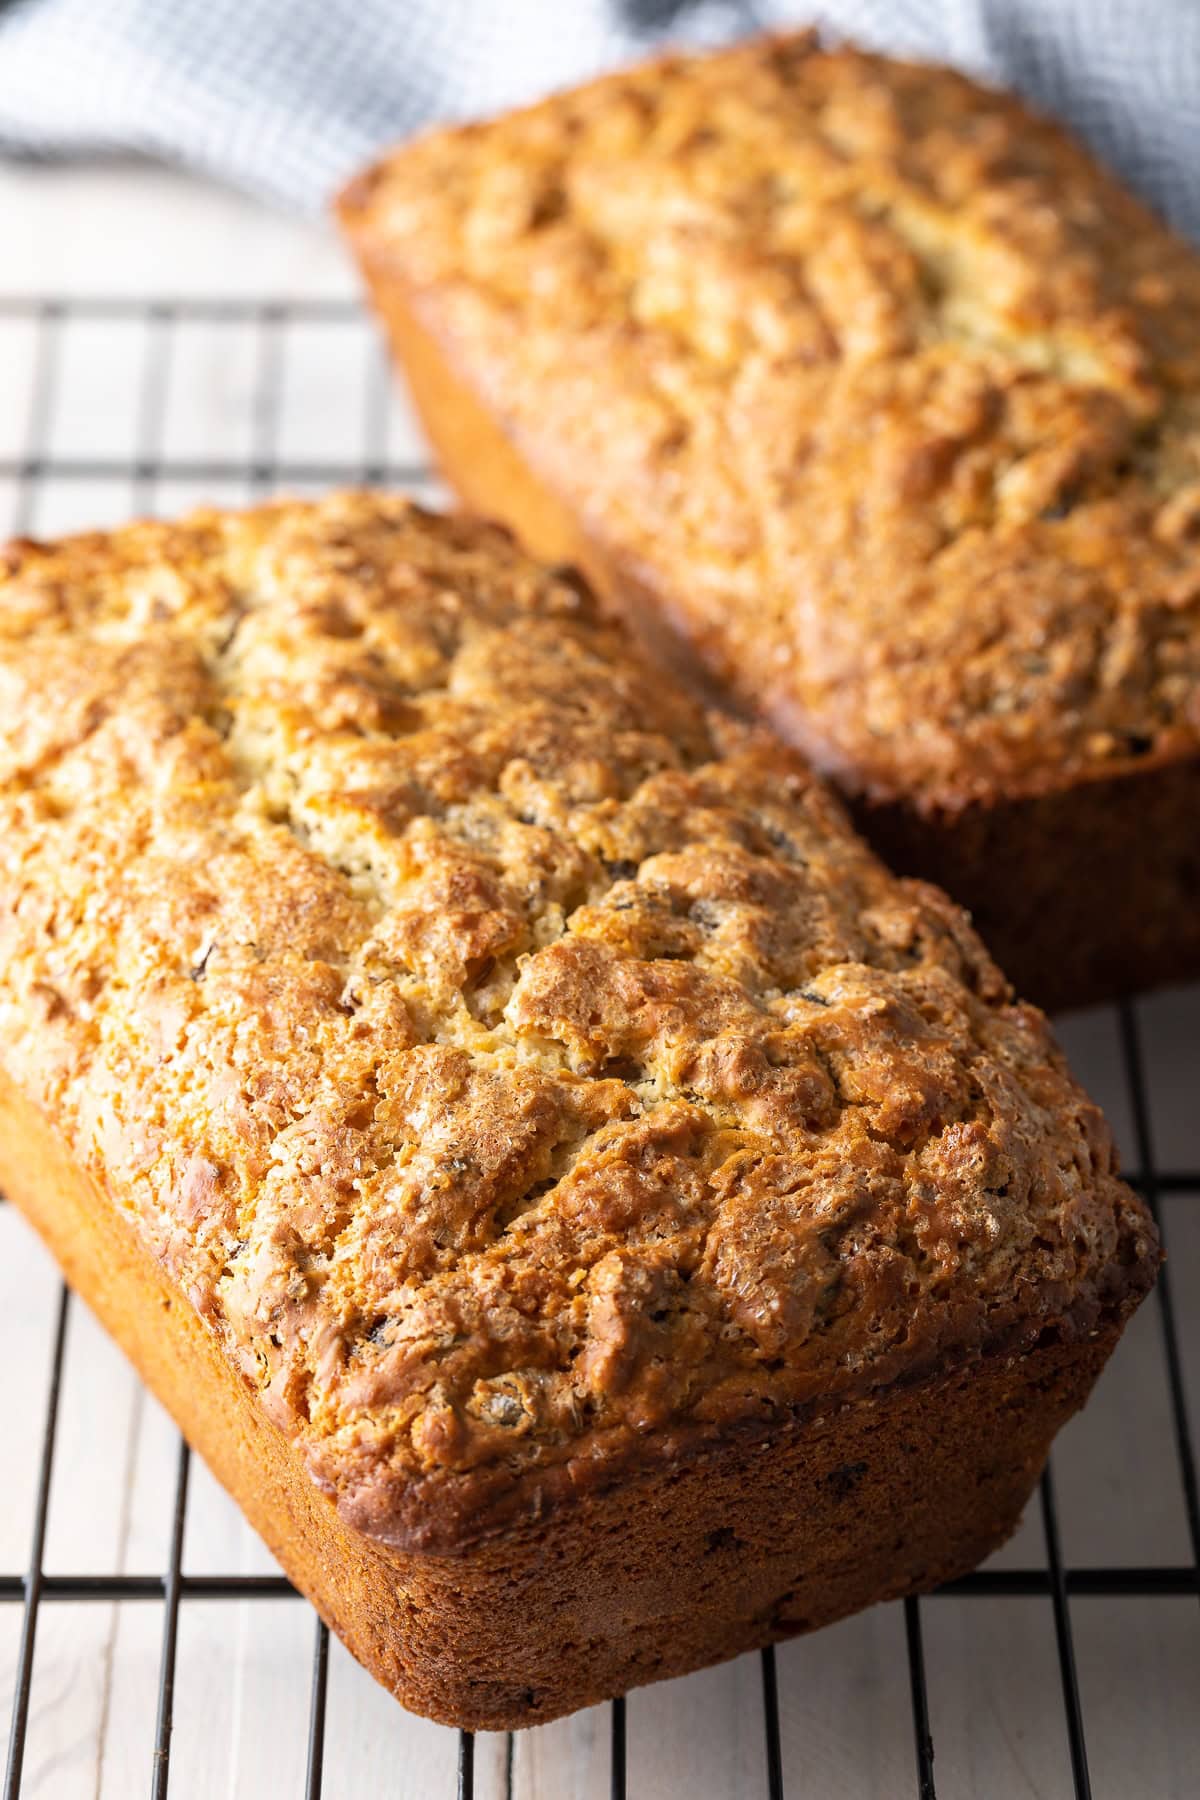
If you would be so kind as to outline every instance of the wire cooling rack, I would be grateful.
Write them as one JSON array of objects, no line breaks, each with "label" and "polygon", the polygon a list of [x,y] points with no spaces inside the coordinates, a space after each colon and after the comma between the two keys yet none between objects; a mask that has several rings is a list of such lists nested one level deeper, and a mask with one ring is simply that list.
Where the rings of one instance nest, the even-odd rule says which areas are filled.
[{"label": "wire cooling rack", "polygon": [[[1200,1061],[1200,992],[1114,1008],[1067,1023],[1068,1048],[1115,1120],[1137,1183],[1160,1219],[1172,1260],[1085,1413],[1066,1431],[1019,1537],[983,1569],[945,1588],[717,1671],[647,1690],[554,1727],[478,1740],[409,1719],[360,1675],[264,1555],[249,1550],[203,1469],[117,1366],[10,1208],[0,1209],[5,1382],[16,1410],[0,1555],[19,1540],[27,1554],[0,1578],[0,1621],[20,1619],[0,1645],[0,1680],[11,1674],[12,1706],[4,1796],[213,1792],[331,1796],[362,1792],[516,1799],[674,1794],[791,1797],[825,1794],[1168,1796],[1200,1795],[1200,1507],[1188,1391],[1200,1376],[1200,1334],[1177,1297],[1200,1285],[1200,1144],[1193,1090]],[[411,423],[396,406],[371,328],[352,302],[73,299],[0,300],[0,496],[16,533],[52,532],[212,498],[224,502],[359,482],[437,491]],[[123,1459],[112,1546],[99,1524],[113,1443]],[[252,1613],[286,1614],[256,1664]],[[193,1557],[188,1538],[198,1510],[222,1521]],[[60,1609],[76,1621],[74,1632],[48,1639]],[[129,1619],[153,1615],[153,1644]],[[191,1619],[207,1621],[189,1650]],[[97,1612],[115,1622],[95,1638]]]}]

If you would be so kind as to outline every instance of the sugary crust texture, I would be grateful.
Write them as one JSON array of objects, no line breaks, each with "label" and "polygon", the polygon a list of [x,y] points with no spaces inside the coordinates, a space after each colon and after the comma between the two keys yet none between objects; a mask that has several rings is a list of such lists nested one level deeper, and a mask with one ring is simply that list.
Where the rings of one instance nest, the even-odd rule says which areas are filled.
[{"label": "sugary crust texture", "polygon": [[1055,126],[949,70],[889,61],[798,34],[754,41],[709,57],[674,57],[615,75],[496,122],[438,132],[400,150],[350,187],[340,211],[378,293],[391,283],[593,541],[663,596],[710,668],[855,794],[948,812],[1196,756],[1200,733],[1200,259]]},{"label": "sugary crust texture", "polygon": [[576,584],[536,568],[500,532],[380,497],[348,495],[8,549],[0,602],[0,1049],[7,1074],[140,1233],[349,1520],[396,1544],[451,1547],[611,1474],[623,1459],[770,1421],[998,1350],[1086,1337],[1148,1287],[1158,1257],[1151,1223],[1117,1176],[1109,1130],[1069,1075],[1041,1014],[1015,1003],[961,915],[938,891],[888,875],[798,759],[766,738],[699,707],[637,657]]}]

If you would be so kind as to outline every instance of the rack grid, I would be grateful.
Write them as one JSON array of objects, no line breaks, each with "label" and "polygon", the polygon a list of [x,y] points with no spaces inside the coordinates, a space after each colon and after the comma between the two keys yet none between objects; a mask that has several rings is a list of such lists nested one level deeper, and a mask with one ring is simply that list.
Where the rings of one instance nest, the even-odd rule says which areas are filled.
[{"label": "rack grid", "polygon": [[[246,498],[331,484],[395,485],[426,490],[435,478],[423,458],[390,454],[388,385],[379,348],[355,302],[338,300],[163,298],[149,301],[87,297],[0,298],[0,325],[24,332],[30,356],[24,441],[0,459],[0,493],[11,493],[11,527],[18,536],[34,529],[46,495],[78,484],[112,488],[135,513],[154,512],[173,488],[235,487]],[[1164,1270],[1154,1298],[1169,1403],[1174,1462],[1190,1548],[1190,1561],[1075,1565],[1064,1558],[1055,1483],[1048,1470],[1039,1490],[1046,1567],[985,1567],[927,1597],[902,1602],[912,1725],[912,1783],[921,1800],[934,1800],[936,1763],[922,1617],[945,1596],[1044,1600],[1051,1610],[1062,1726],[1069,1754],[1070,1790],[1080,1800],[1092,1795],[1088,1738],[1080,1690],[1073,1602],[1083,1597],[1200,1600],[1200,1498],[1172,1268]],[[188,1573],[182,1559],[192,1458],[180,1439],[173,1480],[166,1563],[161,1573],[50,1574],[44,1567],[71,1295],[60,1285],[53,1331],[27,1568],[0,1574],[0,1604],[22,1609],[3,1800],[21,1795],[35,1678],[35,1647],[44,1610],[61,1602],[159,1602],[163,1618],[154,1737],[146,1752],[146,1775],[155,1800],[170,1794],[181,1613],[194,1602],[299,1599],[283,1575]],[[172,362],[178,331],[188,324],[251,335],[254,344],[245,455],[174,454],[164,440]],[[140,370],[131,403],[137,432],[128,451],[59,452],[51,442],[51,421],[62,377],[63,331],[79,322],[109,324],[137,334]],[[298,327],[359,336],[365,360],[358,454],[289,453],[281,428],[285,333]],[[1116,1009],[1116,1027],[1137,1167],[1130,1176],[1159,1218],[1164,1196],[1200,1196],[1200,1168],[1156,1166],[1145,1050],[1137,1008],[1127,1002]],[[780,1728],[780,1675],[774,1648],[758,1657],[759,1719],[767,1800],[798,1799],[785,1775]],[[318,1800],[326,1781],[326,1716],[330,1651],[327,1629],[314,1622],[304,1794]],[[608,1705],[608,1790],[613,1800],[635,1793],[629,1772],[626,1703],[618,1698]],[[459,1800],[470,1800],[476,1790],[476,1746],[471,1734],[459,1733],[454,1781]],[[513,1737],[508,1735],[502,1786],[513,1794]],[[1200,1008],[1191,1042],[1200,1045]]]}]

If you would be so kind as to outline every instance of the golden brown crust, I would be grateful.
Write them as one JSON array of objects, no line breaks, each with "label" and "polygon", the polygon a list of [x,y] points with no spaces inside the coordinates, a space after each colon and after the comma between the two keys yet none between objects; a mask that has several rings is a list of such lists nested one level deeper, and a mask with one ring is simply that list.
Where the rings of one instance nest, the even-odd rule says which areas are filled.
[{"label": "golden brown crust", "polygon": [[867,1604],[936,1585],[974,1566],[1012,1531],[1040,1473],[1052,1435],[1082,1402],[1122,1328],[1119,1314],[1083,1344],[1051,1341],[1024,1354],[998,1355],[784,1421],[771,1434],[741,1430],[675,1459],[632,1459],[615,1484],[594,1484],[549,1516],[526,1513],[466,1555],[397,1549],[353,1528],[314,1487],[297,1449],[274,1427],[147,1247],[0,1074],[0,1182],[43,1235],[71,1282],[119,1342],[299,1587],[367,1669],[410,1709],[471,1730],[522,1727],[825,1623]]},{"label": "golden brown crust", "polygon": [[[1200,842],[1194,827],[1200,808],[1200,758],[1147,759],[1112,776],[1006,799],[999,795],[952,811],[921,809],[903,799],[873,804],[860,796],[853,808],[864,834],[895,872],[930,879],[968,908],[977,929],[1017,989],[1049,1009],[1092,1003],[1158,983],[1200,976]],[[602,551],[581,529],[581,523],[520,456],[502,428],[412,316],[401,289],[380,269],[373,292],[443,473],[471,511],[507,522],[531,551],[549,564],[576,564],[632,625],[654,659],[719,704],[730,698],[715,691],[666,592],[632,576],[628,563]]]},{"label": "golden brown crust", "polygon": [[709,57],[675,57],[616,75],[494,123],[436,133],[396,153],[348,190],[341,213],[377,289],[391,284],[598,546],[661,593],[713,670],[857,794],[950,812],[1196,756],[1200,719],[1200,259],[1055,127],[954,73],[820,46],[810,34],[756,41]]},{"label": "golden brown crust", "polygon": [[1049,1342],[1023,1354],[998,1355],[784,1421],[771,1433],[741,1430],[673,1459],[635,1458],[612,1485],[593,1484],[549,1517],[529,1511],[466,1555],[397,1549],[353,1528],[314,1487],[296,1447],[268,1420],[221,1350],[146,1247],[0,1073],[0,1183],[43,1235],[73,1286],[96,1311],[297,1584],[362,1664],[408,1708],[470,1730],[522,1727],[825,1623],[861,1606],[936,1585],[974,1566],[1012,1531],[1040,1473],[1052,1435],[1083,1401],[1121,1330],[1119,1314],[1084,1343]]},{"label": "golden brown crust", "polygon": [[1070,1078],[1040,1013],[1014,1003],[961,916],[937,891],[888,876],[798,760],[766,739],[701,709],[641,662],[577,587],[535,568],[498,532],[378,497],[350,495],[10,549],[0,602],[0,1050],[8,1075],[128,1217],[351,1521],[392,1542],[455,1544],[598,1477],[634,1451],[666,1449],[1045,1337],[1082,1338],[1145,1290],[1158,1255],[1146,1213],[1117,1179],[1108,1128]]}]

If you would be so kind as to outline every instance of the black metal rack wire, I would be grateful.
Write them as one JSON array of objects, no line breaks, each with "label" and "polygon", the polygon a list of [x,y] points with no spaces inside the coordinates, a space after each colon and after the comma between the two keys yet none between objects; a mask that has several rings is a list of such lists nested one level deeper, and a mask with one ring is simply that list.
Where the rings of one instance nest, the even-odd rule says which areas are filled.
[{"label": "black metal rack wire", "polygon": [[[367,383],[361,459],[289,458],[280,454],[281,332],[294,324],[361,328],[361,311],[352,301],[265,299],[0,298],[0,318],[29,324],[35,333],[28,420],[21,454],[0,459],[0,479],[14,486],[13,528],[18,535],[30,528],[40,488],[49,483],[120,483],[139,512],[151,511],[163,482],[237,483],[248,496],[320,483],[412,486],[430,479],[424,463],[388,459],[385,376]],[[922,1610],[943,1595],[1045,1598],[1051,1607],[1071,1776],[1076,1800],[1089,1800],[1092,1791],[1072,1621],[1072,1599],[1084,1596],[1200,1599],[1200,1496],[1169,1266],[1155,1290],[1179,1482],[1190,1540],[1191,1562],[1172,1566],[1068,1566],[1064,1563],[1053,1479],[1048,1470],[1039,1492],[1048,1566],[980,1570],[904,1607],[916,1794],[935,1800],[934,1750],[922,1633]],[[62,1285],[54,1325],[28,1565],[24,1572],[0,1573],[0,1603],[22,1607],[3,1800],[20,1796],[33,1687],[35,1647],[41,1608],[60,1602],[160,1601],[163,1619],[154,1743],[146,1752],[153,1800],[168,1797],[180,1614],[187,1602],[300,1598],[284,1576],[188,1574],[182,1565],[191,1453],[180,1439],[174,1481],[167,1564],[162,1574],[47,1574],[44,1561],[71,1294]],[[165,403],[175,327],[187,321],[252,330],[257,338],[252,443],[246,458],[172,458],[162,449]],[[78,321],[120,320],[143,333],[137,441],[131,456],[57,456],[48,445],[63,326]],[[1137,1168],[1130,1176],[1158,1218],[1160,1196],[1200,1191],[1200,1171],[1156,1167],[1144,1057],[1136,1009],[1124,1003],[1117,1010],[1123,1071],[1133,1122]],[[323,1786],[329,1645],[327,1628],[315,1621],[305,1783],[306,1800],[319,1800]],[[785,1800],[776,1653],[770,1647],[759,1655],[766,1800]],[[618,1698],[609,1703],[610,1795],[627,1800],[626,1702]],[[458,1800],[471,1800],[475,1790],[475,1740],[459,1733],[456,1784]],[[510,1734],[507,1762],[510,1796],[513,1760]]]}]

